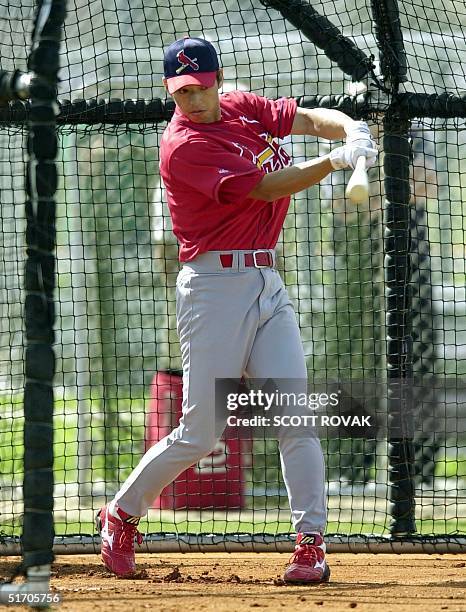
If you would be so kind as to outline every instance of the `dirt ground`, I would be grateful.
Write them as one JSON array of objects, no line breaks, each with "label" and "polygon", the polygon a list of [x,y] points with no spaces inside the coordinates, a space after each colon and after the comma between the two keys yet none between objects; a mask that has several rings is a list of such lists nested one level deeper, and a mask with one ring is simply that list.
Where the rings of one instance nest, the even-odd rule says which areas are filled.
[{"label": "dirt ground", "polygon": [[[379,612],[437,611],[466,612],[466,553],[457,555],[332,554],[328,556],[332,572],[331,581],[327,584],[310,587],[285,586],[280,579],[289,555],[274,553],[242,553],[138,555],[139,574],[133,579],[117,579],[103,568],[97,555],[58,557],[54,566],[52,589],[60,592],[63,600],[59,610],[77,612],[111,611],[140,612],[147,610],[203,612],[240,612],[257,608],[265,608],[271,612],[277,610],[305,610]],[[5,558],[0,563],[0,574],[6,579],[17,562],[17,558]],[[12,607],[0,606],[0,610],[12,610]]]}]

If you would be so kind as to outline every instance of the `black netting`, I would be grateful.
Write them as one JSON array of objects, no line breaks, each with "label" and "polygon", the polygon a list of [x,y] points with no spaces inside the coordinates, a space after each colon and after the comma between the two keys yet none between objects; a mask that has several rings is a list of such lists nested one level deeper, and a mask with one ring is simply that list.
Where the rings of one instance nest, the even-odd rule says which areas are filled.
[{"label": "black netting", "polygon": [[[164,431],[152,384],[156,374],[181,367],[175,323],[174,287],[178,269],[177,250],[158,169],[160,139],[166,121],[137,123],[121,114],[113,121],[97,113],[92,124],[61,121],[58,166],[61,178],[57,195],[57,246],[55,422],[55,518],[57,534],[93,534],[93,512],[115,493],[148,445]],[[78,0],[69,3],[62,48],[59,101],[84,99],[81,109],[102,99],[166,101],[162,81],[163,47],[185,34],[205,37],[217,47],[225,74],[225,91],[238,88],[267,96],[320,97],[317,103],[329,105],[325,96],[350,96],[365,91],[276,10],[293,2],[234,2]],[[435,117],[444,99],[435,97],[432,114],[412,119],[408,134],[412,138],[411,187],[412,279],[405,282],[412,286],[413,370],[430,381],[419,397],[427,426],[414,439],[414,475],[417,529],[422,534],[464,534],[466,527],[466,441],[464,437],[464,394],[447,385],[466,374],[465,244],[466,142],[464,119]],[[386,206],[383,163],[370,172],[370,205],[355,208],[343,196],[349,173],[339,172],[294,197],[278,246],[279,266],[298,315],[310,377],[317,381],[385,378],[387,362],[383,210]],[[398,2],[402,41],[394,51],[388,38],[381,48],[370,0],[331,0],[310,3],[373,61],[374,68],[365,81],[372,95],[363,110],[382,148],[384,109],[396,107],[396,94],[462,94],[466,88],[466,8],[461,0]],[[291,526],[276,444],[269,440],[255,440],[253,449],[237,442],[220,445],[213,456],[182,476],[152,508],[143,531],[170,533],[289,533]],[[23,295],[24,231],[24,107],[23,118],[16,121],[0,108],[0,195],[1,199],[0,316],[0,529],[7,535],[19,535],[22,494]],[[326,455],[329,502],[329,533],[388,534],[390,485],[387,440],[344,439],[322,441]],[[0,0],[0,69],[26,71],[33,12],[33,3]],[[329,142],[310,137],[292,137],[284,142],[295,163],[329,151]],[[394,73],[405,65],[405,78],[384,84],[384,71]],[[355,117],[362,115],[353,98],[348,104]],[[443,416],[438,427],[428,425]]]}]

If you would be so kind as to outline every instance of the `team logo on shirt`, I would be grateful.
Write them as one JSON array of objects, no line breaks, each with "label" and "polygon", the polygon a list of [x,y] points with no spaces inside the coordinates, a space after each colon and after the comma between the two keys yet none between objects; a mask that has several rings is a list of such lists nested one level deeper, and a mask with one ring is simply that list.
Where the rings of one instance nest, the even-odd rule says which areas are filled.
[{"label": "team logo on shirt", "polygon": [[177,74],[181,73],[185,68],[190,67],[192,70],[197,71],[199,70],[199,65],[197,62],[197,58],[192,59],[187,56],[183,50],[178,52],[177,57],[178,60],[181,65],[175,70]]},{"label": "team logo on shirt", "polygon": [[242,144],[235,142],[231,143],[240,150],[240,156],[249,158],[257,167],[267,173],[273,172],[291,165],[291,159],[287,152],[278,143],[269,133],[263,133],[259,136],[267,142],[267,146],[258,153],[254,153],[250,148]]}]

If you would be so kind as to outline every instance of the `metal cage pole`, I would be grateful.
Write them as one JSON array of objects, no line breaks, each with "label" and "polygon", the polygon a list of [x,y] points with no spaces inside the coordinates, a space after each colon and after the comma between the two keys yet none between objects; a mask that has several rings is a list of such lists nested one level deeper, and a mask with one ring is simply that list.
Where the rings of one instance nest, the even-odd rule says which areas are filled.
[{"label": "metal cage pole", "polygon": [[7,584],[0,588],[1,599],[15,593],[48,593],[54,541],[53,504],[53,412],[54,408],[53,381],[55,371],[54,338],[55,238],[55,194],[57,187],[57,169],[55,161],[58,145],[56,130],[57,104],[57,91],[60,43],[66,11],[65,0],[39,0],[36,9],[31,52],[28,60],[30,109],[27,144],[28,159],[26,173],[26,240],[27,254],[25,266],[25,340],[24,443],[24,480],[23,484],[24,510],[22,540],[23,561],[16,573],[26,575],[27,581],[21,584]]},{"label": "metal cage pole", "polygon": [[386,334],[388,441],[388,455],[390,490],[389,496],[391,517],[390,532],[393,537],[405,536],[416,532],[415,514],[413,421],[412,408],[413,362],[412,314],[413,305],[412,290],[410,189],[409,174],[411,160],[410,121],[399,109],[398,98],[399,84],[407,80],[407,66],[397,0],[373,0],[371,4],[380,56],[380,66],[385,87],[392,101],[383,119],[384,175],[385,197],[384,218],[385,275],[386,293]]},{"label": "metal cage pole", "polygon": [[384,119],[385,183],[385,259],[387,356],[387,405],[389,428],[388,450],[391,512],[392,519],[390,529],[393,536],[407,535],[415,532],[414,463],[412,403],[413,365],[411,258],[411,228],[409,171],[411,147],[409,137],[409,122],[390,111]]}]

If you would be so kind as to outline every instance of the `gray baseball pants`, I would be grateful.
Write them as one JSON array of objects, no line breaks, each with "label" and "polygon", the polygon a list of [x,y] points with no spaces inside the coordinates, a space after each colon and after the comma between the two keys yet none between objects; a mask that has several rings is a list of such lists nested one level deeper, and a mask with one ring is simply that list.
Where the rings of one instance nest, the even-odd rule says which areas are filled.
[{"label": "gray baseball pants", "polygon": [[[132,515],[143,516],[162,490],[182,472],[212,451],[226,424],[226,419],[215,412],[215,378],[241,378],[245,373],[252,379],[301,379],[305,393],[307,374],[302,344],[294,310],[278,272],[272,268],[244,267],[244,251],[234,251],[232,268],[222,268],[218,251],[210,251],[183,266],[177,278],[177,326],[181,349],[183,372],[183,414],[178,427],[148,450],[116,495],[115,500],[124,511]],[[319,440],[315,436],[303,437],[289,434],[279,438],[282,471],[288,494],[293,526],[297,532],[324,532],[326,521],[326,505],[323,456]]]}]

